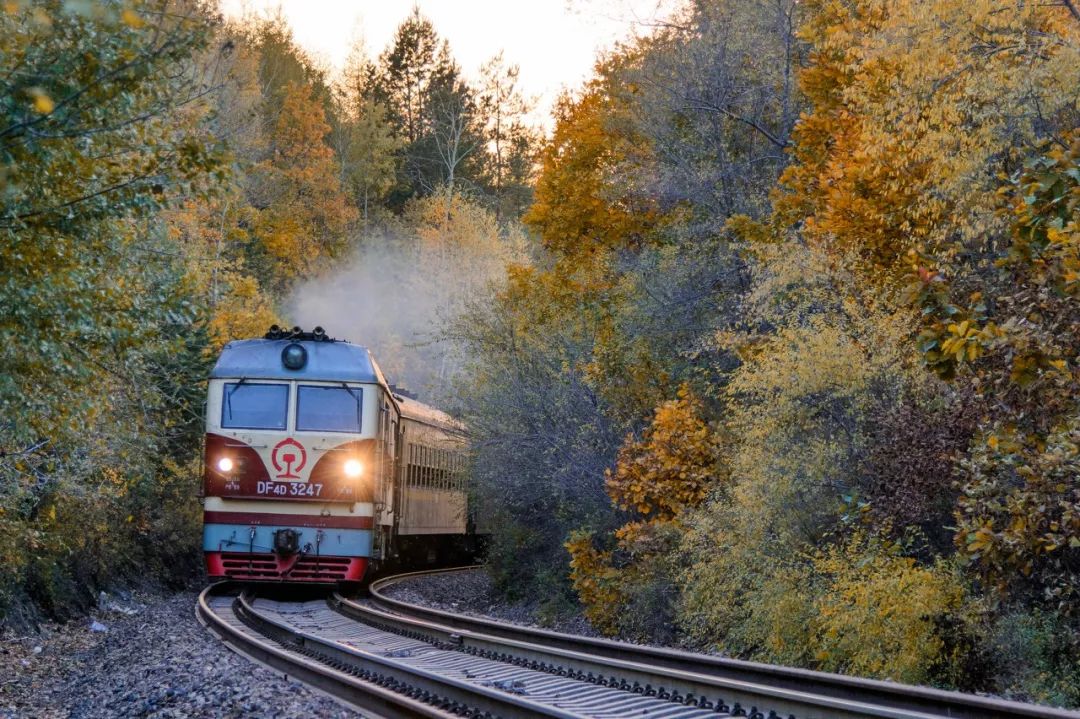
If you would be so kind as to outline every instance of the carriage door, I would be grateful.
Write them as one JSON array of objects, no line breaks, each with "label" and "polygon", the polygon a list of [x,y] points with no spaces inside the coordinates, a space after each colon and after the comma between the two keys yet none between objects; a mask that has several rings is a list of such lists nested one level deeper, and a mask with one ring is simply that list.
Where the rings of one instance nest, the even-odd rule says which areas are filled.
[{"label": "carriage door", "polygon": [[382,417],[380,444],[382,451],[380,459],[381,464],[380,485],[378,495],[382,508],[380,515],[380,523],[386,526],[395,524],[394,514],[396,510],[394,492],[397,476],[397,443],[398,421],[396,414],[392,405],[384,401],[381,413]]}]

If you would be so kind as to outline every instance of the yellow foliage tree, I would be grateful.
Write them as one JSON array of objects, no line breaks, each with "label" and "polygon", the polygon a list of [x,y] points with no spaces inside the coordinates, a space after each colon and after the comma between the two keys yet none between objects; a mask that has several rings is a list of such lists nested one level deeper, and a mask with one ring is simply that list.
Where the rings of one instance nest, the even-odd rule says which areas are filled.
[{"label": "yellow foliage tree", "polygon": [[703,407],[685,383],[678,391],[678,397],[657,407],[651,424],[641,441],[628,437],[619,453],[615,470],[607,470],[605,483],[608,494],[619,508],[664,521],[674,520],[684,509],[699,506],[725,474],[720,459],[720,443],[717,433],[702,419]]},{"label": "yellow foliage tree", "polygon": [[622,579],[619,570],[612,566],[613,551],[602,551],[595,547],[593,534],[589,532],[574,532],[564,545],[570,554],[570,579],[578,596],[584,607],[585,616],[596,629],[610,635],[617,633],[619,625],[619,617],[623,610],[626,599],[621,589]]},{"label": "yellow foliage tree", "polygon": [[656,209],[627,195],[612,180],[617,174],[615,170],[648,145],[646,140],[632,132],[620,118],[628,110],[605,86],[605,79],[593,81],[580,98],[562,97],[555,108],[555,129],[552,137],[541,153],[541,168],[532,206],[523,218],[526,224],[538,233],[544,246],[557,254],[582,258],[605,249],[642,245],[656,220]]},{"label": "yellow foliage tree", "polygon": [[165,219],[171,235],[185,254],[188,279],[193,285],[196,295],[202,298],[208,313],[211,348],[216,350],[231,339],[259,336],[277,320],[271,299],[256,279],[245,271],[242,254],[250,238],[240,225],[250,221],[251,209],[244,204],[238,192],[224,189],[219,197],[188,200],[167,211]]},{"label": "yellow foliage tree", "polygon": [[[676,399],[665,402],[655,409],[653,420],[640,441],[629,435],[619,452],[615,469],[606,471],[606,489],[614,504],[620,508],[648,517],[646,521],[632,521],[615,531],[614,538],[620,558],[616,563],[614,552],[597,550],[590,533],[575,533],[565,545],[571,556],[571,581],[593,625],[607,634],[630,633],[639,638],[648,638],[655,627],[631,626],[626,619],[628,605],[643,596],[642,588],[658,587],[661,594],[670,582],[669,555],[680,534],[679,517],[685,510],[699,506],[726,477],[721,459],[721,439],[714,429],[702,419],[703,407],[687,385],[682,385]],[[658,600],[645,593],[646,599],[654,603]],[[664,611],[669,605],[655,608]]]},{"label": "yellow foliage tree", "polygon": [[341,186],[339,168],[332,151],[324,140],[330,131],[323,108],[307,85],[291,83],[286,87],[284,98],[269,138],[270,156],[253,168],[254,181],[249,188],[250,203],[257,209],[254,233],[268,261],[263,269],[272,280],[274,290],[284,289],[293,279],[313,272],[322,259],[337,255],[345,247],[347,227],[358,217],[357,209],[349,204]]},{"label": "yellow foliage tree", "polygon": [[851,3],[812,0],[801,36],[813,46],[812,64],[800,73],[801,87],[815,108],[796,126],[792,166],[785,172],[777,198],[778,217],[786,227],[800,223],[803,236],[817,244],[857,250],[871,267],[883,268],[888,278],[907,268],[903,259],[910,248],[925,248],[940,256],[980,247],[988,231],[1001,227],[995,209],[996,174],[1015,166],[1022,154],[1057,121],[1076,111],[1075,89],[1080,83],[1080,25],[1061,4],[1006,3],[995,0],[859,0]]},{"label": "yellow foliage tree", "polygon": [[672,549],[677,545],[681,530],[676,522],[653,519],[649,521],[630,522],[614,532],[615,550],[601,550],[594,545],[594,534],[587,532],[573,532],[565,545],[570,554],[571,582],[584,608],[585,615],[596,629],[608,635],[621,635],[634,640],[645,641],[672,636],[671,616],[674,597]]}]

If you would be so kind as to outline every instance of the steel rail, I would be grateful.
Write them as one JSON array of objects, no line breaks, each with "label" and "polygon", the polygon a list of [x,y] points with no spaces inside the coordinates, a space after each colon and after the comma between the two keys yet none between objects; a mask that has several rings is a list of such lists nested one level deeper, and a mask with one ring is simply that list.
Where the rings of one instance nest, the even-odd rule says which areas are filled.
[{"label": "steel rail", "polygon": [[286,650],[277,643],[248,631],[233,611],[231,604],[225,607],[215,606],[213,600],[223,597],[236,588],[227,582],[206,587],[200,594],[196,608],[196,616],[200,622],[234,651],[258,663],[291,676],[358,709],[381,719],[411,719],[418,717],[445,719],[454,715],[372,683],[364,682],[344,672],[296,652]]},{"label": "steel rail", "polygon": [[661,667],[475,632],[413,618],[336,596],[330,599],[330,605],[341,613],[365,624],[436,645],[452,647],[464,653],[576,680],[687,705],[712,709],[723,716],[747,716],[756,719],[791,717],[798,719],[850,719],[868,717],[883,719],[937,719],[942,715],[878,706],[853,698],[828,696],[738,679],[712,676],[666,667]]},{"label": "steel rail", "polygon": [[370,587],[370,607],[336,595],[331,600],[337,610],[364,621],[396,622],[404,629],[469,643],[477,651],[493,652],[571,672],[584,671],[622,679],[636,676],[639,683],[702,696],[702,691],[727,695],[745,706],[752,705],[803,718],[848,716],[905,717],[965,719],[1080,719],[1080,713],[1038,705],[963,693],[733,659],[561,633],[489,619],[458,614],[388,597],[387,588],[412,578],[473,569],[461,568],[402,574],[374,581]]},{"label": "steel rail", "polygon": [[577,715],[530,701],[526,698],[444,676],[340,643],[318,637],[266,616],[254,606],[249,595],[227,596],[236,587],[226,583],[209,586],[199,596],[196,611],[199,621],[237,652],[257,662],[286,673],[377,718],[392,719],[421,717],[439,719],[462,716],[489,719],[496,717],[552,717],[556,719],[578,719]]}]

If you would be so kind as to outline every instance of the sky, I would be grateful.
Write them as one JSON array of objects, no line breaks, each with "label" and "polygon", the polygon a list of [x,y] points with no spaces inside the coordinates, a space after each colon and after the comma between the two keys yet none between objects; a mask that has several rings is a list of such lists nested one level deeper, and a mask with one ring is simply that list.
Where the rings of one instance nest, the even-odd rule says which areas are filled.
[{"label": "sky", "polygon": [[[527,95],[538,98],[536,119],[544,121],[562,88],[576,88],[590,76],[598,52],[635,33],[645,33],[675,5],[674,0],[415,0],[422,14],[431,20],[440,36],[448,40],[453,54],[467,77],[476,79],[480,66],[503,49],[505,62],[520,65],[520,84]],[[280,10],[289,23],[299,44],[322,64],[340,70],[355,40],[362,37],[370,56],[375,57],[388,45],[398,24],[412,11],[413,0],[221,0],[221,10],[231,18]]]}]

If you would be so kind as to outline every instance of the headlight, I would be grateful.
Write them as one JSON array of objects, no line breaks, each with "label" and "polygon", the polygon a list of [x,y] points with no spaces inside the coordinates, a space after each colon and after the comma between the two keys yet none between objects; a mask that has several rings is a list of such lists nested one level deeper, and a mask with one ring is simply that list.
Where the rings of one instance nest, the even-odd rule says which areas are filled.
[{"label": "headlight", "polygon": [[300,344],[294,342],[289,344],[282,350],[281,357],[283,365],[290,370],[298,370],[303,369],[307,361],[307,350]]},{"label": "headlight", "polygon": [[363,471],[363,466],[361,462],[355,459],[348,459],[344,465],[344,472],[347,477],[354,478],[361,476]]},{"label": "headlight", "polygon": [[231,458],[227,457],[222,457],[217,463],[217,467],[222,473],[226,473],[230,472],[233,468],[234,464]]}]

